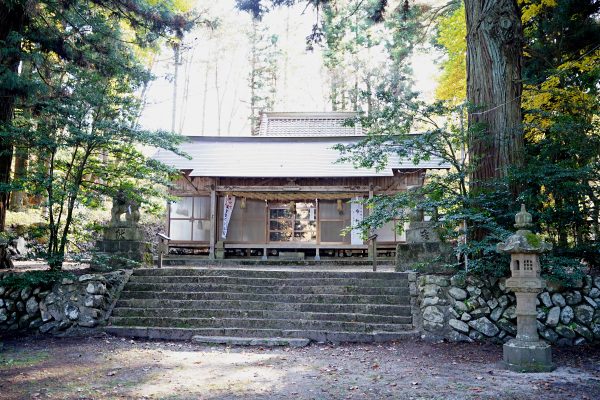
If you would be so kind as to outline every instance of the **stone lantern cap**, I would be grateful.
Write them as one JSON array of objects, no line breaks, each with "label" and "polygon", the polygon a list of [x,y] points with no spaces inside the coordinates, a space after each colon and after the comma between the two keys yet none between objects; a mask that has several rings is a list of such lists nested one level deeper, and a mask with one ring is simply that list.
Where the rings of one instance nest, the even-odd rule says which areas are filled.
[{"label": "stone lantern cap", "polygon": [[514,226],[518,229],[517,232],[509,237],[506,242],[497,244],[497,251],[504,253],[513,254],[521,253],[522,254],[539,254],[547,252],[552,249],[552,244],[541,241],[538,236],[532,233],[529,229],[533,227],[531,214],[526,211],[524,203],[521,206],[521,210],[515,217],[515,222]]}]

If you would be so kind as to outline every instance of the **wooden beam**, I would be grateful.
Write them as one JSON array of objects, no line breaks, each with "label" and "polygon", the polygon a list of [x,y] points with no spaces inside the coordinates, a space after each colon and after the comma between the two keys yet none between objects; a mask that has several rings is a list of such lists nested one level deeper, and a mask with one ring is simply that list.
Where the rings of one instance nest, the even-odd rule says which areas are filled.
[{"label": "wooden beam", "polygon": [[199,194],[201,193],[199,189],[194,185],[186,173],[182,175],[184,178],[195,191],[198,195]]},{"label": "wooden beam", "polygon": [[228,249],[237,248],[252,248],[261,249],[265,248],[268,249],[300,249],[304,250],[317,249],[329,249],[333,250],[344,249],[346,250],[351,249],[361,249],[363,250],[368,249],[369,245],[359,245],[337,244],[323,244],[319,245],[302,243],[304,244],[296,243],[256,244],[251,244],[243,243],[239,244],[233,243],[224,243],[224,247]]},{"label": "wooden beam", "polygon": [[385,194],[389,194],[394,190],[403,182],[407,179],[403,177],[403,178],[398,179],[385,190]]},{"label": "wooden beam", "polygon": [[219,186],[215,187],[217,192],[235,192],[233,191],[241,192],[245,191],[262,192],[369,192],[369,186],[301,186],[295,185],[293,186]]},{"label": "wooden beam", "polygon": [[256,184],[255,186],[262,186],[277,179],[278,178],[265,178]]}]

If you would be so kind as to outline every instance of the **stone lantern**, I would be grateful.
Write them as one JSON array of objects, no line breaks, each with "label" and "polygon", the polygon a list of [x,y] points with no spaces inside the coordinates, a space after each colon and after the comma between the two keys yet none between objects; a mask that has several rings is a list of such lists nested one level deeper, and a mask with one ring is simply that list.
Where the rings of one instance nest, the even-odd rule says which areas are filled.
[{"label": "stone lantern", "polygon": [[525,210],[525,205],[521,205],[521,210],[515,217],[517,232],[508,238],[506,242],[497,244],[497,251],[511,255],[511,276],[506,282],[506,287],[510,289],[515,293],[517,304],[517,336],[503,346],[503,363],[511,370],[519,372],[547,372],[555,369],[556,365],[552,363],[551,352],[551,347],[547,342],[540,340],[537,328],[536,296],[545,288],[545,281],[540,278],[540,270],[539,255],[552,249],[552,244],[543,242],[529,230],[533,226],[531,214]]}]

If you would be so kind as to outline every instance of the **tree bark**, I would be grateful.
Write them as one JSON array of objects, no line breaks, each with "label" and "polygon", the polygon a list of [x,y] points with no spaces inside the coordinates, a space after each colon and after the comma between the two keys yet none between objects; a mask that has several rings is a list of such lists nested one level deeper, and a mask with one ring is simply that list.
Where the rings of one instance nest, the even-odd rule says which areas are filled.
[{"label": "tree bark", "polygon": [[[15,155],[14,168],[14,180],[18,182],[26,179],[28,171],[28,150],[25,148],[17,149],[17,155]],[[16,211],[22,211],[27,202],[26,201],[26,194],[23,190],[20,190],[12,192],[10,200],[10,209]]]},{"label": "tree bark", "polygon": [[257,20],[253,18],[252,23],[252,32],[250,36],[251,47],[250,50],[250,61],[251,66],[250,79],[250,113],[251,111],[250,122],[251,135],[254,135],[258,119],[257,112],[257,99],[256,95],[257,79],[257,62],[258,52],[257,48],[258,34],[258,24]]},{"label": "tree bark", "polygon": [[177,88],[178,82],[179,69],[180,57],[180,42],[172,42],[172,48],[174,52],[174,64],[173,87],[173,92],[172,115],[172,122],[171,133],[175,134],[176,130],[177,104],[178,86]]},{"label": "tree bark", "polygon": [[[522,63],[523,31],[521,23],[521,15],[517,0],[465,0],[467,32],[467,99],[471,107],[469,115],[469,156],[474,168],[471,178],[475,191],[485,183],[506,176],[510,167],[523,165],[524,149],[521,104],[522,84],[521,77]],[[511,188],[514,197],[520,192],[519,188]]]},{"label": "tree bark", "polygon": [[[21,4],[16,3],[10,7],[4,2],[0,2],[0,41],[5,43],[13,31],[14,33],[21,34],[25,26],[26,20],[25,10]],[[0,87],[0,126],[11,124],[14,116],[14,112],[15,102],[17,95],[15,91],[5,87]],[[8,140],[4,137],[0,142],[0,185],[5,185],[10,183],[10,171],[12,162],[13,148],[12,140]],[[20,60],[19,51],[11,52],[9,56],[5,56],[0,59],[1,68],[8,74],[13,74],[16,76]],[[10,194],[10,190],[2,190],[0,193],[0,232],[4,231],[5,225],[6,212],[9,204]]]}]

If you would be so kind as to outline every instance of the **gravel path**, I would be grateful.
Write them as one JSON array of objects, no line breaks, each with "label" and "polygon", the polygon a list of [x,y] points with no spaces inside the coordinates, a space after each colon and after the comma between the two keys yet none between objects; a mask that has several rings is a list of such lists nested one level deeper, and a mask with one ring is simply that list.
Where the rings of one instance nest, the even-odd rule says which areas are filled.
[{"label": "gravel path", "polygon": [[99,333],[90,336],[58,338],[48,336],[0,337],[0,399],[323,399],[574,399],[591,400],[600,398],[600,347],[554,348],[554,359],[560,367],[552,373],[523,374],[507,371],[501,367],[502,346],[479,343],[426,343],[419,340],[370,345],[360,344],[313,344],[304,348],[275,348],[200,346],[187,342],[141,341],[108,336]]}]

